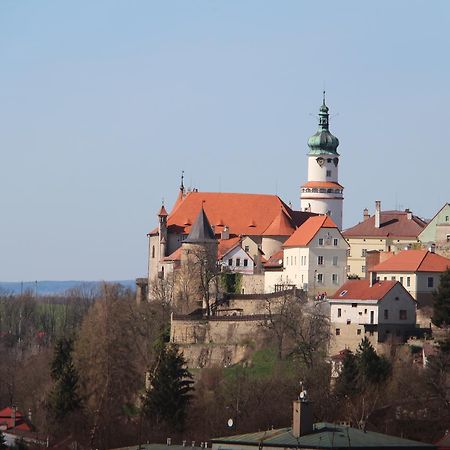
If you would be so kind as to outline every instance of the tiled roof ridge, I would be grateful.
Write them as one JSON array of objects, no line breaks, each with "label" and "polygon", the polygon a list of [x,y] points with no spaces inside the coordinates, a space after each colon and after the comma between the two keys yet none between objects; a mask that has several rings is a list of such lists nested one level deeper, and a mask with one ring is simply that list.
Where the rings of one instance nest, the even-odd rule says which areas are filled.
[{"label": "tiled roof ridge", "polygon": [[427,257],[430,252],[427,250],[421,250],[423,251],[423,255],[418,265],[417,266],[416,271],[420,271],[419,270],[422,264]]}]

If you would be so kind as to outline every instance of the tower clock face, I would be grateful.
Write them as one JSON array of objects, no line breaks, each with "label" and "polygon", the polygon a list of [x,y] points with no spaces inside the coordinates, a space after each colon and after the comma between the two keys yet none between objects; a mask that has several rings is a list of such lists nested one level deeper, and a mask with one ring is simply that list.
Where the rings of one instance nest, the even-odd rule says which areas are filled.
[{"label": "tower clock face", "polygon": [[321,157],[318,157],[316,160],[319,166],[322,167],[324,164],[325,163],[325,159]]}]

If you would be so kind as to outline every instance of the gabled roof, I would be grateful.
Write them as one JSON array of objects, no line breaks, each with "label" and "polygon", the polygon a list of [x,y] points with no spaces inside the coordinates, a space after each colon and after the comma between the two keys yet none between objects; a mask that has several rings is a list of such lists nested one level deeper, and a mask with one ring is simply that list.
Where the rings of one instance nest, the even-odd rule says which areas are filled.
[{"label": "gabled roof", "polygon": [[345,449],[349,448],[361,450],[371,448],[375,450],[380,448],[393,450],[394,449],[407,449],[414,448],[435,449],[433,445],[389,435],[328,423],[316,423],[312,432],[299,437],[293,436],[291,427],[244,434],[235,436],[231,436],[211,439],[212,443],[222,443],[231,445],[248,446],[263,448],[271,447],[292,448],[325,449]]},{"label": "gabled roof", "polygon": [[214,233],[212,229],[209,221],[202,206],[187,238],[185,239],[184,243],[198,243],[215,242],[216,240]]},{"label": "gabled roof", "polygon": [[322,228],[337,228],[337,226],[329,216],[325,215],[311,217],[302,224],[290,237],[284,244],[283,247],[298,247],[307,246],[318,232]]},{"label": "gabled roof", "polygon": [[380,228],[375,228],[375,215],[342,232],[344,237],[348,238],[355,237],[392,237],[390,238],[402,237],[417,238],[420,233],[425,227],[427,223],[417,216],[413,215],[411,219],[408,219],[408,211],[382,211],[380,217]]},{"label": "gabled roof", "polygon": [[286,213],[281,207],[278,214],[275,217],[271,223],[263,233],[264,236],[291,236],[296,229],[291,220]]},{"label": "gabled roof", "polygon": [[369,279],[363,279],[361,280],[349,280],[334,293],[328,300],[337,300],[341,301],[350,300],[380,300],[385,297],[388,292],[399,282],[390,280],[380,281],[375,282],[371,287]]},{"label": "gabled roof", "polygon": [[266,261],[263,264],[266,269],[274,268],[272,269],[278,268],[282,268],[283,264],[284,251],[281,250],[270,256],[270,258]]},{"label": "gabled roof", "polygon": [[235,238],[225,239],[220,239],[218,245],[218,259],[222,259],[226,254],[240,244],[241,238],[239,237],[233,237]]},{"label": "gabled roof", "polygon": [[16,430],[27,431],[32,431],[32,427],[26,420],[23,414],[18,410],[16,410],[15,415],[16,420],[15,421],[15,427],[13,423],[13,418],[14,413],[13,408],[7,407],[0,411],[0,426],[6,426],[6,431],[15,428]]},{"label": "gabled roof", "polygon": [[400,252],[388,259],[378,264],[371,268],[371,271],[378,272],[443,272],[448,268],[450,268],[450,259],[444,257],[426,250],[405,250]]},{"label": "gabled roof", "polygon": [[[167,220],[168,233],[186,234],[190,232],[193,218],[196,217],[202,206],[206,213],[211,224],[215,224],[215,232],[220,233],[224,226],[228,226],[230,233],[234,235],[251,235],[261,236],[279,213],[280,209],[283,210],[294,226],[299,226],[308,218],[316,214],[293,210],[276,195],[258,194],[228,193],[204,192],[193,191],[188,193],[183,197],[179,197]],[[149,234],[157,233],[158,228],[152,230]]]}]

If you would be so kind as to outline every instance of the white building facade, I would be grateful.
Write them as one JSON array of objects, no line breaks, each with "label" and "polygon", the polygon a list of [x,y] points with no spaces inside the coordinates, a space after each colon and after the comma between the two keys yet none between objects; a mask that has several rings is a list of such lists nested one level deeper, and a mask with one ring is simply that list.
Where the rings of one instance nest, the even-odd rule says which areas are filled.
[{"label": "white building facade", "polygon": [[319,130],[309,139],[308,144],[310,148],[308,155],[308,181],[301,188],[301,210],[321,214],[325,214],[329,215],[340,229],[342,229],[343,211],[343,186],[339,185],[338,178],[339,155],[337,148],[339,144],[339,140],[329,132],[329,110],[325,103],[325,92],[323,102],[320,109],[319,116]]}]

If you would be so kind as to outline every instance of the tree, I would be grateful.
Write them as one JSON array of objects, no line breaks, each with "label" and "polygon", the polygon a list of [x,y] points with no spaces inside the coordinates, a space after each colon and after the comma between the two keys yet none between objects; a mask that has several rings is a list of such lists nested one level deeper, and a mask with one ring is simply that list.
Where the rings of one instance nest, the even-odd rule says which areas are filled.
[{"label": "tree", "polygon": [[72,357],[73,349],[73,340],[68,338],[61,338],[56,343],[53,360],[51,364],[51,376],[54,382],[54,387],[50,397],[50,408],[52,416],[59,422],[81,407],[81,401],[78,392],[78,374],[74,366]]},{"label": "tree", "polygon": [[266,311],[266,319],[262,325],[276,342],[278,359],[282,359],[287,355],[298,357],[307,367],[311,367],[324,351],[329,338],[329,325],[327,317],[321,310],[321,304],[317,302],[308,302],[302,297],[298,295],[298,291],[293,289],[280,292],[278,296],[267,298],[265,307]]},{"label": "tree", "polygon": [[434,299],[433,306],[433,312],[432,321],[435,325],[439,327],[447,325],[450,325],[450,267],[441,275],[440,279],[440,283],[438,288],[433,294]]},{"label": "tree", "polygon": [[185,361],[177,346],[173,344],[161,348],[159,359],[150,380],[150,385],[146,393],[144,401],[144,412],[147,417],[155,418],[157,423],[164,422],[173,429],[179,431],[183,429],[185,421],[187,408],[190,401],[193,381],[190,373],[185,367]]},{"label": "tree", "polygon": [[346,396],[353,395],[357,392],[358,374],[358,369],[357,360],[355,356],[351,351],[346,351],[342,364],[342,368],[336,383],[336,391],[338,395],[343,397]]},{"label": "tree", "polygon": [[391,366],[388,360],[384,357],[378,355],[367,337],[364,337],[357,348],[356,357],[358,373],[358,380],[359,388],[362,389],[367,383],[371,383],[375,384],[382,383],[388,378],[391,370]]}]

